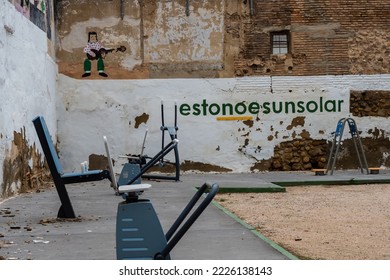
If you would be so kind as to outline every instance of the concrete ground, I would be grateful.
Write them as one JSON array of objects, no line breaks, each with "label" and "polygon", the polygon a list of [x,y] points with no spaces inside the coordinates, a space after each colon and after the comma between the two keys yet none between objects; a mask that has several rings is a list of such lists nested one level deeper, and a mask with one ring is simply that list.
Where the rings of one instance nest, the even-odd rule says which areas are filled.
[{"label": "concrete ground", "polygon": [[[25,194],[0,202],[0,259],[69,260],[116,260],[115,243],[115,230],[117,205],[124,199],[115,195],[109,185],[109,181],[105,180],[97,182],[77,184],[66,186],[78,219],[58,221],[56,217],[60,203],[55,187],[38,192]],[[144,193],[142,197],[150,199],[154,206],[164,230],[168,229],[195,193],[195,187],[199,187],[206,181],[220,184],[220,192],[237,191],[284,191],[283,186],[293,185],[338,184],[385,183],[390,181],[390,175],[383,170],[378,175],[363,174],[358,171],[336,172],[332,175],[316,176],[311,172],[278,172],[243,174],[195,174],[181,175],[181,182],[163,181],[150,181],[152,188]],[[277,260],[296,259],[296,257],[263,236],[213,201],[205,211],[171,252],[172,259],[190,260],[194,259],[203,260],[210,259],[221,260],[226,259],[235,260]]]}]

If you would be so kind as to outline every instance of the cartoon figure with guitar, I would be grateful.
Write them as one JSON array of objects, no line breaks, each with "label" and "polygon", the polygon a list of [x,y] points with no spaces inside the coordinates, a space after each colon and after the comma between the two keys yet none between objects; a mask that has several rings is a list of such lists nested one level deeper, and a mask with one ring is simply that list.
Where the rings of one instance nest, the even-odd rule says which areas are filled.
[{"label": "cartoon figure with guitar", "polygon": [[114,51],[114,50],[123,52],[126,51],[126,46],[121,46],[116,49],[107,49],[103,47],[100,43],[97,38],[97,32],[88,32],[88,44],[84,49],[84,53],[86,53],[87,57],[84,61],[84,73],[81,77],[87,77],[91,75],[92,60],[97,60],[97,69],[100,76],[105,77],[109,76],[104,72],[104,63],[103,59],[105,58],[106,54]]}]

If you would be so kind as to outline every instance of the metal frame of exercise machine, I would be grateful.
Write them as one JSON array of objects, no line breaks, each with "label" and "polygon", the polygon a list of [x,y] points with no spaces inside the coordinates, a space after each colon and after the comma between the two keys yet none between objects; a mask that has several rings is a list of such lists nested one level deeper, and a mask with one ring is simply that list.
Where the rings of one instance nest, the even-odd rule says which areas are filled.
[{"label": "metal frame of exercise machine", "polygon": [[174,138],[172,141],[162,148],[162,150],[149,160],[146,164],[142,165],[137,161],[133,163],[129,158],[129,163],[125,163],[123,167],[118,181],[115,180],[115,175],[113,167],[112,162],[111,154],[108,145],[108,141],[106,136],[103,136],[104,143],[107,155],[110,175],[111,181],[111,186],[117,194],[119,185],[131,185],[135,183],[138,184],[143,176],[149,169],[163,158],[167,154],[177,147],[179,140]]},{"label": "metal frame of exercise machine", "polygon": [[[165,235],[153,205],[149,199],[140,199],[139,196],[145,190],[150,189],[149,185],[145,188],[128,186],[125,187],[119,186],[119,193],[123,194],[124,201],[118,204],[116,227],[116,249],[117,259],[123,260],[140,259],[144,259],[167,260],[171,259],[170,252],[190,228],[211,202],[218,191],[219,187],[216,183],[212,184],[205,182],[198,190]],[[195,210],[193,209],[202,195],[209,190],[208,194]],[[187,219],[187,217],[192,210],[192,213]]]},{"label": "metal frame of exercise machine", "polygon": [[[107,155],[109,170],[94,170],[77,173],[63,173],[55,148],[43,117],[37,116],[33,121],[54,181],[61,203],[58,213],[58,218],[76,218],[75,214],[66,189],[65,184],[86,182],[106,179],[110,179],[111,185],[117,194],[121,194],[125,201],[118,203],[116,226],[116,251],[118,259],[156,259],[161,260],[170,259],[170,252],[190,228],[211,202],[217,193],[219,188],[218,184],[204,183],[198,190],[170,228],[166,234],[164,234],[161,224],[150,200],[138,198],[146,190],[151,188],[151,184],[141,184],[140,176],[178,145],[178,140],[174,139],[144,166],[141,168],[139,164],[128,164],[139,168],[139,172],[135,172],[133,177],[123,178],[121,171],[121,176],[127,184],[123,185],[117,182],[106,136],[104,139]],[[208,189],[209,192],[197,208],[193,210],[200,198]]]},{"label": "metal frame of exercise machine", "polygon": [[[173,146],[174,162],[169,161],[163,158],[167,153],[158,160],[158,162],[154,162],[152,166],[148,163],[156,157],[153,158],[143,154],[145,146],[146,138],[148,131],[146,129],[145,133],[141,151],[141,154],[138,156],[120,156],[128,159],[128,163],[137,163],[141,165],[141,169],[145,169],[143,168],[148,165],[148,169],[154,166],[158,166],[162,167],[168,164],[174,165],[175,170],[175,174],[171,176],[169,175],[154,174],[150,173],[144,174],[142,176],[143,179],[171,180],[176,181],[180,181],[180,165],[178,145]],[[165,126],[165,120],[164,105],[162,100],[161,105],[161,116],[162,124],[160,128],[162,134],[161,137],[162,140],[161,145],[161,150],[163,150],[165,146],[165,133],[168,132],[171,141],[177,140],[177,133],[178,129],[177,122],[177,105],[175,102],[174,113],[174,126]]]},{"label": "metal frame of exercise machine", "polygon": [[[169,229],[165,235],[154,207],[149,199],[139,199],[140,195],[145,191],[151,188],[151,184],[144,184],[140,182],[142,171],[145,167],[139,172],[131,172],[127,181],[127,185],[120,184],[125,168],[122,170],[120,178],[117,183],[108,146],[107,138],[104,135],[104,141],[106,149],[112,185],[116,190],[117,194],[122,196],[125,200],[118,204],[116,226],[116,251],[117,259],[123,260],[138,259],[146,259],[167,260],[171,258],[170,252],[190,228],[211,202],[219,190],[219,184],[204,183],[198,190]],[[170,144],[164,147],[160,153],[153,158],[148,164],[150,166],[154,164],[176,146],[179,140],[173,139]],[[208,193],[202,202],[194,209],[195,206],[199,200],[207,191]],[[136,168],[140,168],[140,165],[136,163],[126,165]],[[130,175],[135,175],[132,179]]]}]

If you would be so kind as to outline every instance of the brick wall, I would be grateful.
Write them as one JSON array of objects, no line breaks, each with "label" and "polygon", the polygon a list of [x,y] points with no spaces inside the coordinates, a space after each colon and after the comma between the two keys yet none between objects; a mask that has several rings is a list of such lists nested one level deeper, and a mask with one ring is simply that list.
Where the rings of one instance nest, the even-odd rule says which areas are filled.
[{"label": "brick wall", "polygon": [[[307,0],[285,0],[283,1],[254,1],[254,12],[252,16],[248,14],[242,17],[242,26],[241,51],[234,62],[236,76],[265,74],[274,75],[301,75],[368,74],[390,73],[390,1],[368,0],[370,1],[332,0],[315,1]],[[291,46],[290,53],[285,55],[271,55],[271,46],[270,31],[290,30]]]}]

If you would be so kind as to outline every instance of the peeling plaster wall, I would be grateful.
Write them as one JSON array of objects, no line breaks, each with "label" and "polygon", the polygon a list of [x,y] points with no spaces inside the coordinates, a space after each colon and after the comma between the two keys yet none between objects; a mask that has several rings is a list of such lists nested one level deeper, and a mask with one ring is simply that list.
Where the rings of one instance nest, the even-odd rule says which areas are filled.
[{"label": "peeling plaster wall", "polygon": [[46,117],[50,129],[55,137],[56,129],[56,119],[55,98],[57,71],[57,65],[48,54],[48,45],[47,34],[16,10],[14,5],[5,0],[0,0],[0,66],[0,118],[0,200],[5,197],[37,187],[44,175],[43,160],[40,145],[37,139],[35,131],[31,121],[36,115],[40,114]]},{"label": "peeling plaster wall", "polygon": [[164,2],[156,1],[156,9],[150,12],[146,18],[144,31],[147,37],[145,41],[145,62],[150,63],[174,63],[176,68],[182,63],[201,62],[205,64],[217,63],[222,64],[223,36],[223,32],[224,22],[223,18],[224,10],[224,1],[204,1],[197,3],[190,7],[189,15],[186,17],[186,7],[178,1]]},{"label": "peeling plaster wall", "polygon": [[[58,23],[57,23],[59,43],[57,54],[60,72],[74,78],[81,78],[83,71],[83,63],[86,56],[83,50],[87,43],[89,31],[97,32],[99,41],[107,48],[126,47],[126,51],[107,54],[104,60],[106,71],[110,78],[121,79],[165,77],[190,77],[192,72],[199,73],[196,75],[216,76],[215,72],[223,69],[224,19],[225,0],[211,1],[190,1],[189,14],[186,15],[186,1],[124,0],[123,19],[121,16],[120,1],[62,1],[57,2],[58,12]],[[88,78],[100,78],[96,74]],[[95,62],[92,68],[96,69]]]},{"label": "peeling plaster wall", "polygon": [[[162,99],[165,105],[165,125],[173,125],[173,110],[175,101],[185,114],[178,114],[178,138],[181,163],[203,163],[210,170],[218,170],[240,172],[256,171],[256,166],[274,156],[274,149],[279,144],[297,139],[309,138],[320,140],[332,141],[337,122],[341,118],[350,116],[350,91],[390,89],[390,75],[356,76],[270,77],[257,77],[214,79],[193,79],[80,81],[60,74],[58,108],[60,148],[65,168],[70,171],[79,169],[80,163],[88,159],[91,154],[105,155],[102,136],[107,134],[118,173],[124,160],[118,157],[125,154],[138,154],[141,148],[144,132],[147,127],[149,132],[146,144],[146,155],[155,155],[161,147],[161,120],[160,105]],[[354,117],[363,138],[372,138],[374,129],[381,131],[384,139],[389,139],[388,117]],[[253,120],[226,121],[217,119],[222,113],[216,114],[220,105],[231,103],[236,109],[235,116],[251,116]],[[254,102],[263,106],[256,114],[248,113],[249,105]],[[286,102],[297,104],[294,114],[290,106],[286,112]],[[203,103],[207,104],[206,115],[203,114]],[[198,103],[199,114],[194,116],[195,108]],[[304,112],[299,112],[299,101],[304,108]],[[256,106],[252,104],[252,112],[256,111]],[[247,111],[240,115],[246,105]],[[280,113],[280,104],[285,107]],[[272,112],[266,114],[267,108]],[[271,107],[274,101],[275,108]]]},{"label": "peeling plaster wall", "polygon": [[[124,8],[121,15],[120,1],[103,0],[99,1],[80,0],[76,1],[59,0],[57,5],[58,9],[58,20],[59,48],[57,52],[60,72],[74,78],[81,78],[84,58],[83,49],[86,43],[88,31],[96,31],[102,43],[109,48],[123,45],[127,48],[126,52],[110,54],[106,57],[105,61],[110,78],[120,79],[155,78],[202,78],[257,76],[312,76],[316,75],[385,74],[390,73],[389,44],[389,19],[390,5],[388,1],[374,0],[325,0],[319,1],[305,0],[256,1],[228,0],[187,1],[123,0]],[[271,41],[272,33],[282,31],[289,34],[289,52],[285,54],[273,54]],[[97,75],[91,75],[92,79],[101,78]]]}]

